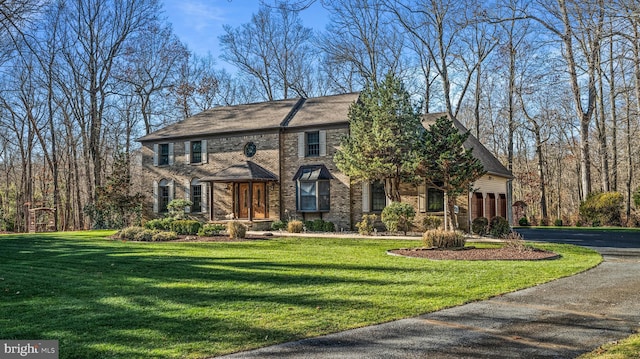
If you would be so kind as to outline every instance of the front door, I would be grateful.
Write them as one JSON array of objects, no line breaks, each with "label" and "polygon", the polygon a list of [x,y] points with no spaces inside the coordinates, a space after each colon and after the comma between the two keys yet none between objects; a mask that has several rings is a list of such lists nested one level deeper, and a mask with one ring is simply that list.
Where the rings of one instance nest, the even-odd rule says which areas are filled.
[{"label": "front door", "polygon": [[263,183],[252,183],[252,194],[253,198],[252,200],[253,218],[258,219],[262,219],[267,218],[266,211],[266,183],[262,182]]},{"label": "front door", "polygon": [[266,201],[267,197],[266,183],[262,182],[256,183],[237,183],[235,187],[236,189],[235,199],[236,203],[236,210],[235,217],[241,219],[263,219],[268,218],[267,207]]},{"label": "front door", "polygon": [[249,216],[250,203],[249,188],[249,183],[240,183],[238,187],[237,199],[238,201],[238,212],[236,215],[237,218],[248,218]]}]

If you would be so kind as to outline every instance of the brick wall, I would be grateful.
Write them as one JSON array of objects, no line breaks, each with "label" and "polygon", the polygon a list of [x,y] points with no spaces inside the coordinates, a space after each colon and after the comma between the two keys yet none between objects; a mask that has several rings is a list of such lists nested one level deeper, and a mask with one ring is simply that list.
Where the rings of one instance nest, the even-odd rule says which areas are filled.
[{"label": "brick wall", "polygon": [[[269,170],[278,176],[279,172],[278,157],[278,132],[259,134],[201,138],[193,138],[189,140],[207,140],[208,162],[200,164],[188,164],[185,152],[185,141],[174,141],[174,165],[162,166],[154,166],[153,143],[144,143],[142,149],[143,184],[147,202],[147,208],[153,208],[153,182],[165,179],[175,181],[174,198],[185,198],[185,191],[187,184],[193,179],[210,176],[233,165],[249,160]],[[216,183],[213,187],[213,220],[225,219],[226,215],[233,212],[232,189],[224,183]],[[269,218],[274,219],[279,219],[279,186],[268,186],[269,196]],[[252,158],[247,158],[243,153],[245,144],[250,141],[255,142],[257,150]],[[191,213],[190,216],[204,221],[209,220],[209,213]],[[155,217],[161,217],[161,214],[151,214]]]},{"label": "brick wall", "polygon": [[[320,217],[327,221],[333,222],[337,230],[352,230],[351,205],[351,188],[349,184],[349,178],[338,170],[333,160],[334,155],[342,138],[348,134],[348,129],[346,125],[340,128],[326,129],[326,156],[312,157],[299,157],[298,150],[299,133],[305,130],[296,131],[292,130],[284,133],[283,144],[283,155],[284,161],[282,181],[283,201],[283,211],[286,210],[289,216],[302,220],[312,220]],[[302,213],[296,211],[296,185],[293,179],[300,166],[324,164],[334,178],[330,183],[330,211],[326,213]],[[313,128],[305,131],[313,131]]]}]

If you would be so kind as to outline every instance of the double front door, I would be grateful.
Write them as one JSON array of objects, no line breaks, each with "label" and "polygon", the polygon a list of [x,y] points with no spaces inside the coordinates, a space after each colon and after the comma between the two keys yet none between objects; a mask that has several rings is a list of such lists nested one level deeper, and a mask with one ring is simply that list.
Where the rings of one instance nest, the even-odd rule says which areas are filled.
[{"label": "double front door", "polygon": [[235,194],[235,217],[241,219],[261,219],[268,218],[267,205],[266,203],[267,197],[266,189],[267,191],[266,183],[262,182],[258,182],[256,183],[238,183],[234,184]]}]

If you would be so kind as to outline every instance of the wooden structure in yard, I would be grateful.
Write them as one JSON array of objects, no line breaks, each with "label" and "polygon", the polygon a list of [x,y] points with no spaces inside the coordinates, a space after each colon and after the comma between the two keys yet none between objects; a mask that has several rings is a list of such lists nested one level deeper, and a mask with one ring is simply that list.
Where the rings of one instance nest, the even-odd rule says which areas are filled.
[{"label": "wooden structure in yard", "polygon": [[52,232],[56,231],[54,218],[55,214],[55,208],[43,207],[36,208],[29,208],[28,211],[29,216],[28,223],[28,233],[47,232]]}]

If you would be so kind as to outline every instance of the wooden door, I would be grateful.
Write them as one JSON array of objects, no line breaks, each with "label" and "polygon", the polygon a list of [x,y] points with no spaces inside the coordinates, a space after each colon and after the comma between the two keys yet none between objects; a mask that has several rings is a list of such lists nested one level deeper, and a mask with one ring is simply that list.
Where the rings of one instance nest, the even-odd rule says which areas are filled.
[{"label": "wooden door", "polygon": [[266,183],[253,183],[252,188],[252,202],[253,218],[258,219],[262,219],[267,218],[266,199]]},{"label": "wooden door", "polygon": [[249,218],[249,208],[250,204],[249,191],[249,183],[238,183],[238,191],[237,195],[238,203],[238,212],[236,215],[237,218]]}]

